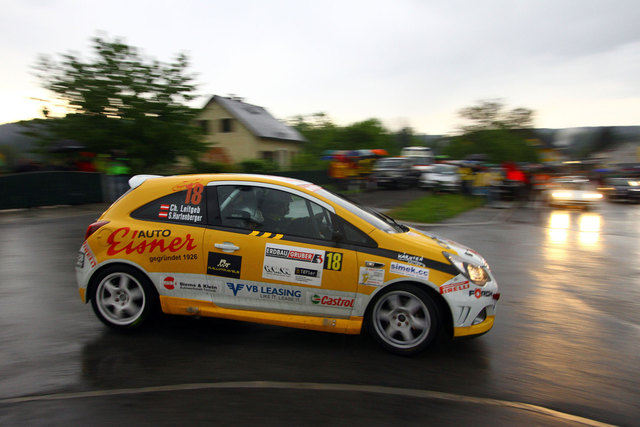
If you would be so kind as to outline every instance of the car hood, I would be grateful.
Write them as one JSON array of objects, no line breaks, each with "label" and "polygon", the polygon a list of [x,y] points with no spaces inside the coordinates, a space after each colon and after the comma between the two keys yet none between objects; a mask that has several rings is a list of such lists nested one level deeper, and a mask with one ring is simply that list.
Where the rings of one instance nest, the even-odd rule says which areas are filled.
[{"label": "car hood", "polygon": [[441,237],[435,234],[411,228],[407,234],[412,233],[420,236],[431,243],[431,245],[435,245],[442,251],[458,255],[465,261],[478,265],[487,265],[486,260],[476,251],[464,245],[449,239]]},{"label": "car hood", "polygon": [[466,246],[452,240],[440,237],[436,235],[412,228],[410,228],[408,232],[393,234],[384,233],[393,241],[392,247],[402,247],[404,252],[397,253],[397,261],[417,265],[424,265],[433,264],[435,268],[449,273],[455,275],[459,274],[457,270],[444,255],[445,252],[451,254],[457,255],[464,261],[477,265],[488,266],[484,258],[474,250]]}]

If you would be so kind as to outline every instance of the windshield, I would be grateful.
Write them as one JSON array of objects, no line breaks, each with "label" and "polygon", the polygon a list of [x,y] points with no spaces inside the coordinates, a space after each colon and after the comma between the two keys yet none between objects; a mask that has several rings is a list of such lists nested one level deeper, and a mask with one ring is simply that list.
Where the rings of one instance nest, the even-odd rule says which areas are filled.
[{"label": "windshield", "polygon": [[390,233],[400,233],[408,231],[408,227],[397,223],[390,217],[368,208],[361,206],[355,202],[347,199],[342,196],[331,192],[325,189],[321,189],[316,192],[317,193],[345,209],[361,218],[373,226],[383,231]]},{"label": "windshield", "polygon": [[607,181],[612,185],[625,186],[637,186],[636,180],[628,178],[611,178]]},{"label": "windshield", "polygon": [[589,183],[586,181],[559,181],[557,182],[556,183],[556,187],[560,189],[573,190],[589,190],[590,188]]},{"label": "windshield", "polygon": [[396,167],[402,165],[402,164],[404,160],[400,159],[387,158],[385,159],[381,159],[377,161],[376,166],[379,167]]},{"label": "windshield", "polygon": [[437,173],[446,174],[451,174],[455,173],[455,166],[448,165],[444,165],[440,164],[441,165],[436,165],[433,171]]}]

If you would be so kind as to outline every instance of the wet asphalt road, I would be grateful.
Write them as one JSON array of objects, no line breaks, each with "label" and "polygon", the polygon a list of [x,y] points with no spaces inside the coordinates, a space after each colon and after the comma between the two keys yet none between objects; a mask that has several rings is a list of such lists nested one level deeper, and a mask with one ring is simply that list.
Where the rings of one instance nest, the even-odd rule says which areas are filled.
[{"label": "wet asphalt road", "polygon": [[[221,320],[164,317],[148,330],[124,335],[107,330],[78,298],[73,266],[86,226],[97,216],[98,206],[36,210],[0,215],[0,425],[64,425],[90,422],[95,425],[126,424],[202,424],[273,425],[285,423],[307,425],[523,425],[572,425],[595,424],[638,425],[640,418],[640,277],[640,205],[605,204],[592,211],[553,210],[539,205],[515,210],[482,208],[441,224],[420,227],[475,248],[486,258],[499,281],[501,294],[495,328],[480,338],[441,345],[417,357],[405,358],[386,353],[364,336],[345,336]],[[366,204],[386,209],[421,194],[416,190],[368,193],[359,197]]]}]

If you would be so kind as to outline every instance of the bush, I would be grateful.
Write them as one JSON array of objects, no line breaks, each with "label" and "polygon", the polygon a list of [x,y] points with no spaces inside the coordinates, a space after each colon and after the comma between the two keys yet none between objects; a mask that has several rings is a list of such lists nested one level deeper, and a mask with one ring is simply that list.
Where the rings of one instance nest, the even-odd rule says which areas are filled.
[{"label": "bush", "polygon": [[273,173],[278,171],[278,166],[274,162],[266,160],[260,160],[256,159],[254,160],[246,160],[237,164],[240,172],[249,173]]},{"label": "bush", "polygon": [[213,162],[209,162],[195,161],[187,173],[195,173],[193,174],[202,173],[230,173],[235,171],[234,165],[223,163]]}]

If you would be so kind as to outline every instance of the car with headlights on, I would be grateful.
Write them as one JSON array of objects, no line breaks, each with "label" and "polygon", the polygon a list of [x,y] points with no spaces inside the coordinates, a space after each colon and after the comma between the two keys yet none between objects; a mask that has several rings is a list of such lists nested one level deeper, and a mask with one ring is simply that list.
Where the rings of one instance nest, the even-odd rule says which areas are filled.
[{"label": "car with headlights on", "polygon": [[499,295],[498,284],[485,259],[473,250],[455,242],[404,225],[383,214],[361,206],[309,182],[283,177],[245,174],[208,174],[175,176],[134,176],[129,182],[131,188],[88,227],[78,255],[76,270],[80,298],[91,305],[98,319],[111,328],[127,330],[144,325],[156,314],[222,318],[345,334],[358,334],[365,330],[386,349],[406,356],[428,348],[439,335],[455,338],[483,335],[493,327]]},{"label": "car with headlights on", "polygon": [[578,176],[565,176],[551,179],[546,190],[546,198],[549,205],[553,207],[568,207],[589,208],[594,206],[602,200],[603,196],[586,177]]},{"label": "car with headlights on", "polygon": [[607,200],[614,201],[624,201],[636,203],[640,202],[640,179],[636,178],[616,177],[609,177],[604,179],[603,185],[599,189],[604,195]]}]

